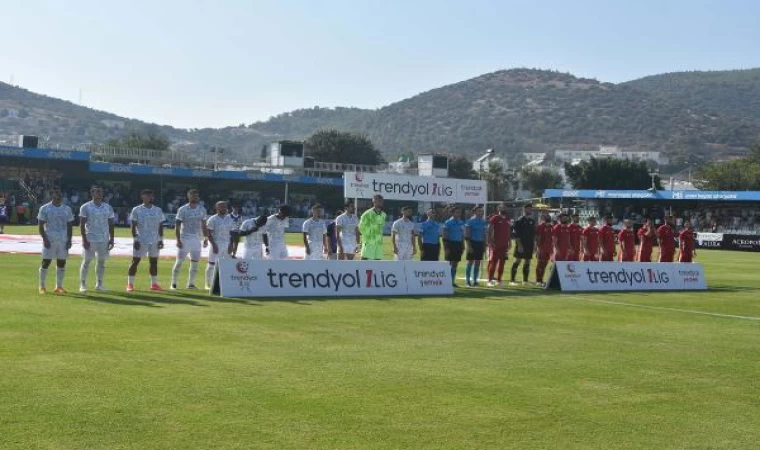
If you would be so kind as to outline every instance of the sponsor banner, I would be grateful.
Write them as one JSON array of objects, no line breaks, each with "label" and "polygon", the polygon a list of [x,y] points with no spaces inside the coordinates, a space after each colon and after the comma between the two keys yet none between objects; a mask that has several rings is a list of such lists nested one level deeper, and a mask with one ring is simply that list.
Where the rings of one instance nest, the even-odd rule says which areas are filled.
[{"label": "sponsor banner", "polygon": [[627,291],[706,290],[707,286],[704,270],[701,264],[673,263],[611,263],[557,262],[554,266],[548,287],[571,292],[604,291]]},{"label": "sponsor banner", "polygon": [[388,200],[401,200],[426,202],[484,204],[487,200],[487,190],[485,181],[428,177],[408,176],[361,172],[345,172],[344,177],[344,197],[349,198],[371,198],[378,193]]},{"label": "sponsor banner", "polygon": [[664,190],[652,192],[647,190],[583,190],[561,189],[546,189],[543,195],[544,198],[569,198],[592,199],[640,199],[663,200],[686,201],[760,201],[760,191],[712,191],[682,190],[668,191]]},{"label": "sponsor banner", "polygon": [[258,261],[227,259],[218,264],[218,280],[221,297],[341,297],[423,295],[453,295],[453,288],[450,282],[439,284],[440,273],[446,272],[448,265],[442,262],[433,263],[382,261]]},{"label": "sponsor banner", "polygon": [[232,171],[227,170],[219,171],[178,167],[163,167],[135,164],[121,164],[97,162],[90,162],[89,166],[90,172],[107,173],[121,173],[137,175],[160,175],[176,177],[205,178],[232,180],[243,180],[277,182],[287,182],[303,184],[314,184],[330,186],[340,186],[344,183],[342,179],[294,175],[288,175],[256,172]]},{"label": "sponsor banner", "polygon": [[749,235],[723,234],[722,248],[729,250],[760,252],[760,235]]},{"label": "sponsor banner", "polygon": [[62,150],[31,148],[25,148],[4,146],[0,146],[0,156],[8,156],[28,158],[41,159],[66,160],[77,161],[88,161],[90,156],[89,152],[69,150]]}]

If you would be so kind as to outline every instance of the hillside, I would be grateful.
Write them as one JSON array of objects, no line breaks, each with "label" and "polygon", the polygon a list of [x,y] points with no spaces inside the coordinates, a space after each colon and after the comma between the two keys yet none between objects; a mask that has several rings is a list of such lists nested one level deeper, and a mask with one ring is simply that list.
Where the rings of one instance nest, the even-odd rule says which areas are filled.
[{"label": "hillside", "polygon": [[[663,150],[682,154],[731,152],[757,141],[760,134],[760,118],[743,110],[719,109],[711,104],[725,104],[736,95],[730,86],[734,83],[744,94],[745,104],[760,101],[759,85],[743,74],[734,80],[718,77],[723,95],[707,102],[690,100],[683,85],[701,85],[695,81],[662,81],[672,75],[657,76],[618,85],[580,78],[556,72],[526,69],[514,69],[489,74],[432,90],[376,110],[349,108],[311,108],[281,114],[263,122],[219,129],[184,130],[163,126],[158,128],[170,137],[175,147],[189,151],[204,151],[211,146],[222,146],[239,155],[257,157],[262,145],[277,139],[301,139],[324,127],[366,133],[387,156],[409,151],[436,151],[460,154],[475,154],[487,148],[510,154],[526,151],[542,151],[571,147],[594,147],[600,144],[619,145],[628,148]],[[72,146],[87,143],[101,143],[130,129],[147,127],[146,123],[87,108],[0,83],[0,135],[35,134],[49,140],[50,145]],[[695,73],[686,79],[702,78]]]},{"label": "hillside", "polygon": [[623,84],[645,92],[671,99],[676,99],[689,105],[689,107],[709,114],[713,113],[748,120],[760,121],[760,68],[745,70],[698,72],[700,71],[672,73],[650,76],[629,82]]}]

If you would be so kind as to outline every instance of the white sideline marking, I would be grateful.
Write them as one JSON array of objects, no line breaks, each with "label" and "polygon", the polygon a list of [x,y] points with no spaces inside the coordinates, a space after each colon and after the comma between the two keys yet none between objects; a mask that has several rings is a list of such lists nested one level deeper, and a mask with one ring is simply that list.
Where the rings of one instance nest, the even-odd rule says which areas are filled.
[{"label": "white sideline marking", "polygon": [[[594,303],[621,306],[636,307],[646,309],[650,309],[664,311],[679,312],[683,313],[701,315],[724,318],[736,319],[754,321],[760,321],[760,317],[715,313],[711,312],[670,307],[638,304],[607,300],[593,299],[577,295],[569,295],[565,294],[558,298],[563,300],[572,299]],[[486,286],[471,287],[467,289],[476,289],[500,292],[505,294],[509,294],[509,290],[505,288],[494,288]],[[463,277],[459,277],[460,281],[465,279]],[[481,278],[480,282],[484,281]]]},{"label": "white sideline marking", "polygon": [[703,311],[680,308],[667,307],[663,306],[645,305],[631,303],[606,300],[592,299],[574,295],[572,296],[563,296],[562,299],[570,298],[595,303],[622,306],[634,307],[657,310],[679,312],[691,314],[711,316],[716,317],[737,319],[755,321],[760,321],[760,317],[715,313]]}]

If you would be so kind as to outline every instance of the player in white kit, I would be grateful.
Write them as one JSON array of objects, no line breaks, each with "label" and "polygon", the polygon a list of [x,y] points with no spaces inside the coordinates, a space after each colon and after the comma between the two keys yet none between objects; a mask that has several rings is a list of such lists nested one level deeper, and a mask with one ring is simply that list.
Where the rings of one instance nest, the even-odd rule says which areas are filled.
[{"label": "player in white kit", "polygon": [[96,262],[96,284],[95,289],[99,291],[106,291],[103,282],[106,262],[110,251],[114,246],[114,229],[115,215],[111,206],[103,201],[103,193],[101,188],[96,186],[91,189],[90,193],[92,200],[82,205],[80,209],[80,231],[82,236],[84,251],[83,260],[80,269],[80,292],[86,292],[89,267],[94,258]]},{"label": "player in white kit", "polygon": [[327,236],[327,228],[325,223],[322,219],[323,210],[320,204],[316,204],[311,208],[312,216],[304,222],[302,228],[305,251],[305,260],[323,260],[325,249],[329,247],[329,242]]},{"label": "player in white kit", "polygon": [[336,218],[337,243],[339,260],[354,260],[359,243],[357,229],[358,229],[359,219],[355,214],[355,205],[351,202],[346,202],[345,207],[345,212]]},{"label": "player in white kit", "polygon": [[[264,260],[263,245],[263,236],[265,232],[265,228],[267,221],[267,217],[262,215],[260,217],[248,219],[243,221],[237,234],[236,239],[245,238],[244,244],[243,259],[252,260]],[[233,257],[237,255],[237,243],[234,243]]]},{"label": "player in white kit", "polygon": [[402,209],[402,217],[394,222],[392,226],[392,242],[396,261],[408,261],[413,259],[417,252],[416,243],[417,228],[415,222],[411,219],[413,211],[411,207],[407,206]]},{"label": "player in white kit", "polygon": [[39,272],[39,294],[46,294],[46,282],[47,272],[52,260],[56,259],[57,268],[56,275],[56,287],[54,293],[59,294],[65,294],[66,292],[63,286],[63,282],[68,254],[72,244],[72,231],[74,219],[73,213],[70,207],[62,204],[62,194],[60,188],[54,188],[51,194],[51,201],[40,208],[37,216],[40,235],[43,239],[42,260]]},{"label": "player in white kit", "polygon": [[190,256],[189,278],[187,284],[187,289],[196,289],[195,283],[201,258],[202,248],[207,246],[207,239],[206,220],[207,216],[205,208],[199,204],[200,198],[198,189],[192,189],[187,192],[188,203],[178,209],[175,221],[175,230],[177,250],[177,257],[172,270],[171,289],[176,291],[179,273],[186,257]]},{"label": "player in white kit", "polygon": [[154,205],[154,193],[151,189],[141,191],[142,204],[133,208],[130,215],[131,230],[133,238],[133,259],[128,271],[128,282],[126,288],[126,292],[133,292],[135,278],[140,261],[147,255],[149,259],[149,271],[151,278],[150,291],[163,291],[158,282],[158,259],[160,250],[163,249],[163,224],[166,219],[161,209]]},{"label": "player in white kit", "polygon": [[205,274],[206,282],[206,289],[210,289],[216,269],[216,263],[221,259],[230,257],[231,244],[231,231],[235,230],[236,228],[233,218],[228,214],[227,203],[221,200],[215,204],[216,213],[207,220],[208,239],[211,246],[208,257],[208,263]]},{"label": "player in white kit", "polygon": [[265,233],[262,237],[264,242],[266,255],[273,260],[284,260],[288,259],[288,251],[285,239],[285,231],[289,226],[290,222],[289,218],[291,213],[290,206],[284,205],[279,208],[278,213],[268,217],[265,229]]}]

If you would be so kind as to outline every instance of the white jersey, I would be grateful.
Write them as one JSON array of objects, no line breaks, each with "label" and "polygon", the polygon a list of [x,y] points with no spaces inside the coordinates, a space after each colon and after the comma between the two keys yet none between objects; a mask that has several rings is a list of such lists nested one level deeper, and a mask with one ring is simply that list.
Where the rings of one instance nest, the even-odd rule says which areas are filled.
[{"label": "white jersey", "polygon": [[285,232],[290,223],[290,219],[288,218],[281,220],[275,215],[272,215],[268,217],[266,225],[264,229],[268,237],[270,246],[285,246]]},{"label": "white jersey", "polygon": [[166,219],[161,209],[154,205],[147,207],[142,204],[133,208],[130,215],[130,222],[135,223],[137,234],[136,240],[143,244],[151,244],[156,243],[161,239],[159,231]]},{"label": "white jersey", "polygon": [[355,245],[357,240],[357,231],[359,222],[359,218],[355,215],[349,215],[345,213],[336,218],[336,226],[342,228],[338,237],[343,245]]},{"label": "white jersey", "polygon": [[234,226],[233,230],[240,230],[240,228],[243,222],[244,221],[242,216],[240,215],[235,215],[229,214],[233,221]]},{"label": "white jersey", "polygon": [[416,224],[411,220],[407,220],[402,218],[395,221],[392,226],[392,233],[397,234],[396,240],[397,246],[400,247],[411,248],[413,245],[413,239],[416,232]]},{"label": "white jersey", "polygon": [[68,225],[74,221],[73,213],[70,207],[66,205],[56,206],[52,202],[42,205],[38,213],[37,219],[41,222],[45,222],[45,231],[50,241],[59,242],[64,242],[68,240]]},{"label": "white jersey", "polygon": [[312,250],[316,247],[323,249],[324,247],[324,235],[327,234],[327,228],[325,222],[320,219],[316,220],[313,218],[308,218],[303,224],[302,229],[303,233],[306,233],[308,243]]},{"label": "white jersey", "polygon": [[115,215],[111,206],[107,203],[103,202],[98,206],[93,201],[89,201],[81,206],[79,216],[87,219],[85,226],[85,231],[87,240],[92,243],[99,243],[108,242],[111,237],[109,233],[109,223],[115,219]]},{"label": "white jersey", "polygon": [[219,252],[225,252],[230,241],[230,231],[235,230],[236,229],[234,221],[230,215],[219,216],[218,214],[210,217],[207,222],[207,228],[213,239],[219,248]]},{"label": "white jersey", "polygon": [[[245,255],[261,255],[263,251],[263,243],[262,236],[264,233],[264,226],[251,234],[245,236],[244,241]],[[239,230],[242,232],[250,231],[256,227],[255,218],[245,220],[241,225]]]},{"label": "white jersey", "polygon": [[206,219],[207,216],[205,208],[199,205],[192,207],[189,203],[179,208],[176,217],[176,221],[181,221],[180,238],[183,240],[203,240],[203,223]]}]

